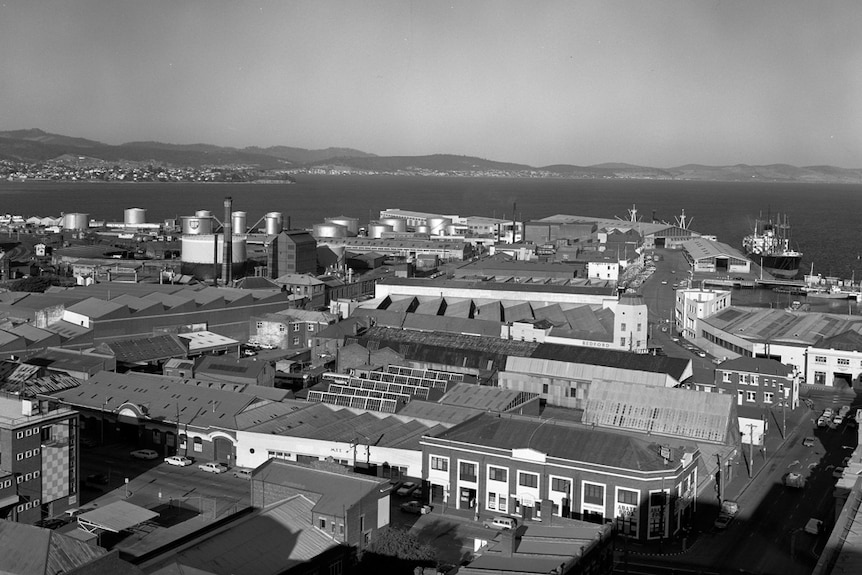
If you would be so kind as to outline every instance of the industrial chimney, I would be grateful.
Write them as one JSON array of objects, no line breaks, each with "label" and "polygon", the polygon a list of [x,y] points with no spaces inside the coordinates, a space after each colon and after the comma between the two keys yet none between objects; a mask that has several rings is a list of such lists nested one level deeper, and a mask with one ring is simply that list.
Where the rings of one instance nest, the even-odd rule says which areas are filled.
[{"label": "industrial chimney", "polygon": [[223,263],[222,276],[224,280],[225,286],[229,286],[232,280],[232,197],[229,196],[224,199],[224,208],[225,212],[223,228],[224,241],[223,252]]}]

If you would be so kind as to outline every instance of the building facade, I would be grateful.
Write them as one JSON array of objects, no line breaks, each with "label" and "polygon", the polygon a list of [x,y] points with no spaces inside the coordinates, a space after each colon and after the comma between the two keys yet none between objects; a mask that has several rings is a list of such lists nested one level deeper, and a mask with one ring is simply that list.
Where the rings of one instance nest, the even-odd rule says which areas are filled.
[{"label": "building facade", "polygon": [[29,399],[0,395],[0,494],[0,518],[31,524],[43,518],[55,515],[79,504],[79,459],[78,446],[79,426],[77,413],[52,401]]},{"label": "building facade", "polygon": [[545,419],[483,414],[432,437],[422,437],[425,477],[429,485],[432,504],[473,510],[478,517],[481,513],[506,514],[528,520],[554,515],[600,523],[616,521],[625,535],[641,540],[658,540],[670,536],[689,524],[696,506],[697,464],[700,453],[695,443],[674,439],[674,448],[659,443],[656,439]]}]

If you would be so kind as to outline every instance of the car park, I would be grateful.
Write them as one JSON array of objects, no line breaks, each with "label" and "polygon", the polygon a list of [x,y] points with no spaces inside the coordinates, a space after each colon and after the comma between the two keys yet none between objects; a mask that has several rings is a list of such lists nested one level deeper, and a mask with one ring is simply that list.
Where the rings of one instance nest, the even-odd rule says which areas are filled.
[{"label": "car park", "polygon": [[396,494],[399,496],[405,497],[411,494],[417,487],[416,483],[410,482],[405,482],[397,489]]},{"label": "car park", "polygon": [[412,500],[407,502],[403,503],[399,506],[401,511],[406,513],[417,514],[428,514],[432,510],[431,506],[427,505],[423,505],[420,501],[416,500]]},{"label": "car park", "polygon": [[145,460],[153,460],[158,458],[159,456],[157,452],[153,450],[147,449],[143,449],[130,452],[130,456],[133,458]]},{"label": "car park", "polygon": [[183,467],[192,465],[194,461],[190,458],[186,456],[180,455],[175,455],[164,458],[164,462],[170,465],[179,466]]},{"label": "car park", "polygon": [[482,525],[486,528],[500,529],[507,530],[517,528],[517,519],[509,516],[496,516],[489,519],[484,520]]},{"label": "car park", "polygon": [[198,466],[199,469],[206,472],[214,473],[218,474],[226,472],[229,469],[224,465],[217,462],[208,462]]}]

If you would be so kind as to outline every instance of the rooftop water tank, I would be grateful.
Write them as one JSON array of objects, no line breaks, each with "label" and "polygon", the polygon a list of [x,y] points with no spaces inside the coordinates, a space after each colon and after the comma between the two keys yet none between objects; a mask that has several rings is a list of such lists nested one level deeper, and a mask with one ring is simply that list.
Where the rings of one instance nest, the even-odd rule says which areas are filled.
[{"label": "rooftop water tank", "polygon": [[247,213],[243,211],[233,211],[232,214],[232,223],[233,233],[238,234],[242,234],[246,233],[247,229]]},{"label": "rooftop water tank", "polygon": [[283,214],[280,212],[270,212],[265,215],[265,233],[269,235],[279,234],[283,229]]}]

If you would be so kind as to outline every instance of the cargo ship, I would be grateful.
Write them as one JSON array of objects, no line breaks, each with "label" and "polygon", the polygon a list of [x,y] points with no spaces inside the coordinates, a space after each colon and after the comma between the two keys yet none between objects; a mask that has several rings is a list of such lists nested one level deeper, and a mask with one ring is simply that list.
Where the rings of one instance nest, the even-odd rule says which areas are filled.
[{"label": "cargo ship", "polygon": [[776,220],[758,218],[755,223],[754,233],[746,236],[743,240],[743,247],[746,255],[762,268],[766,272],[776,277],[787,278],[794,278],[798,273],[803,253],[790,248],[789,226],[786,216],[782,219],[779,215]]}]

